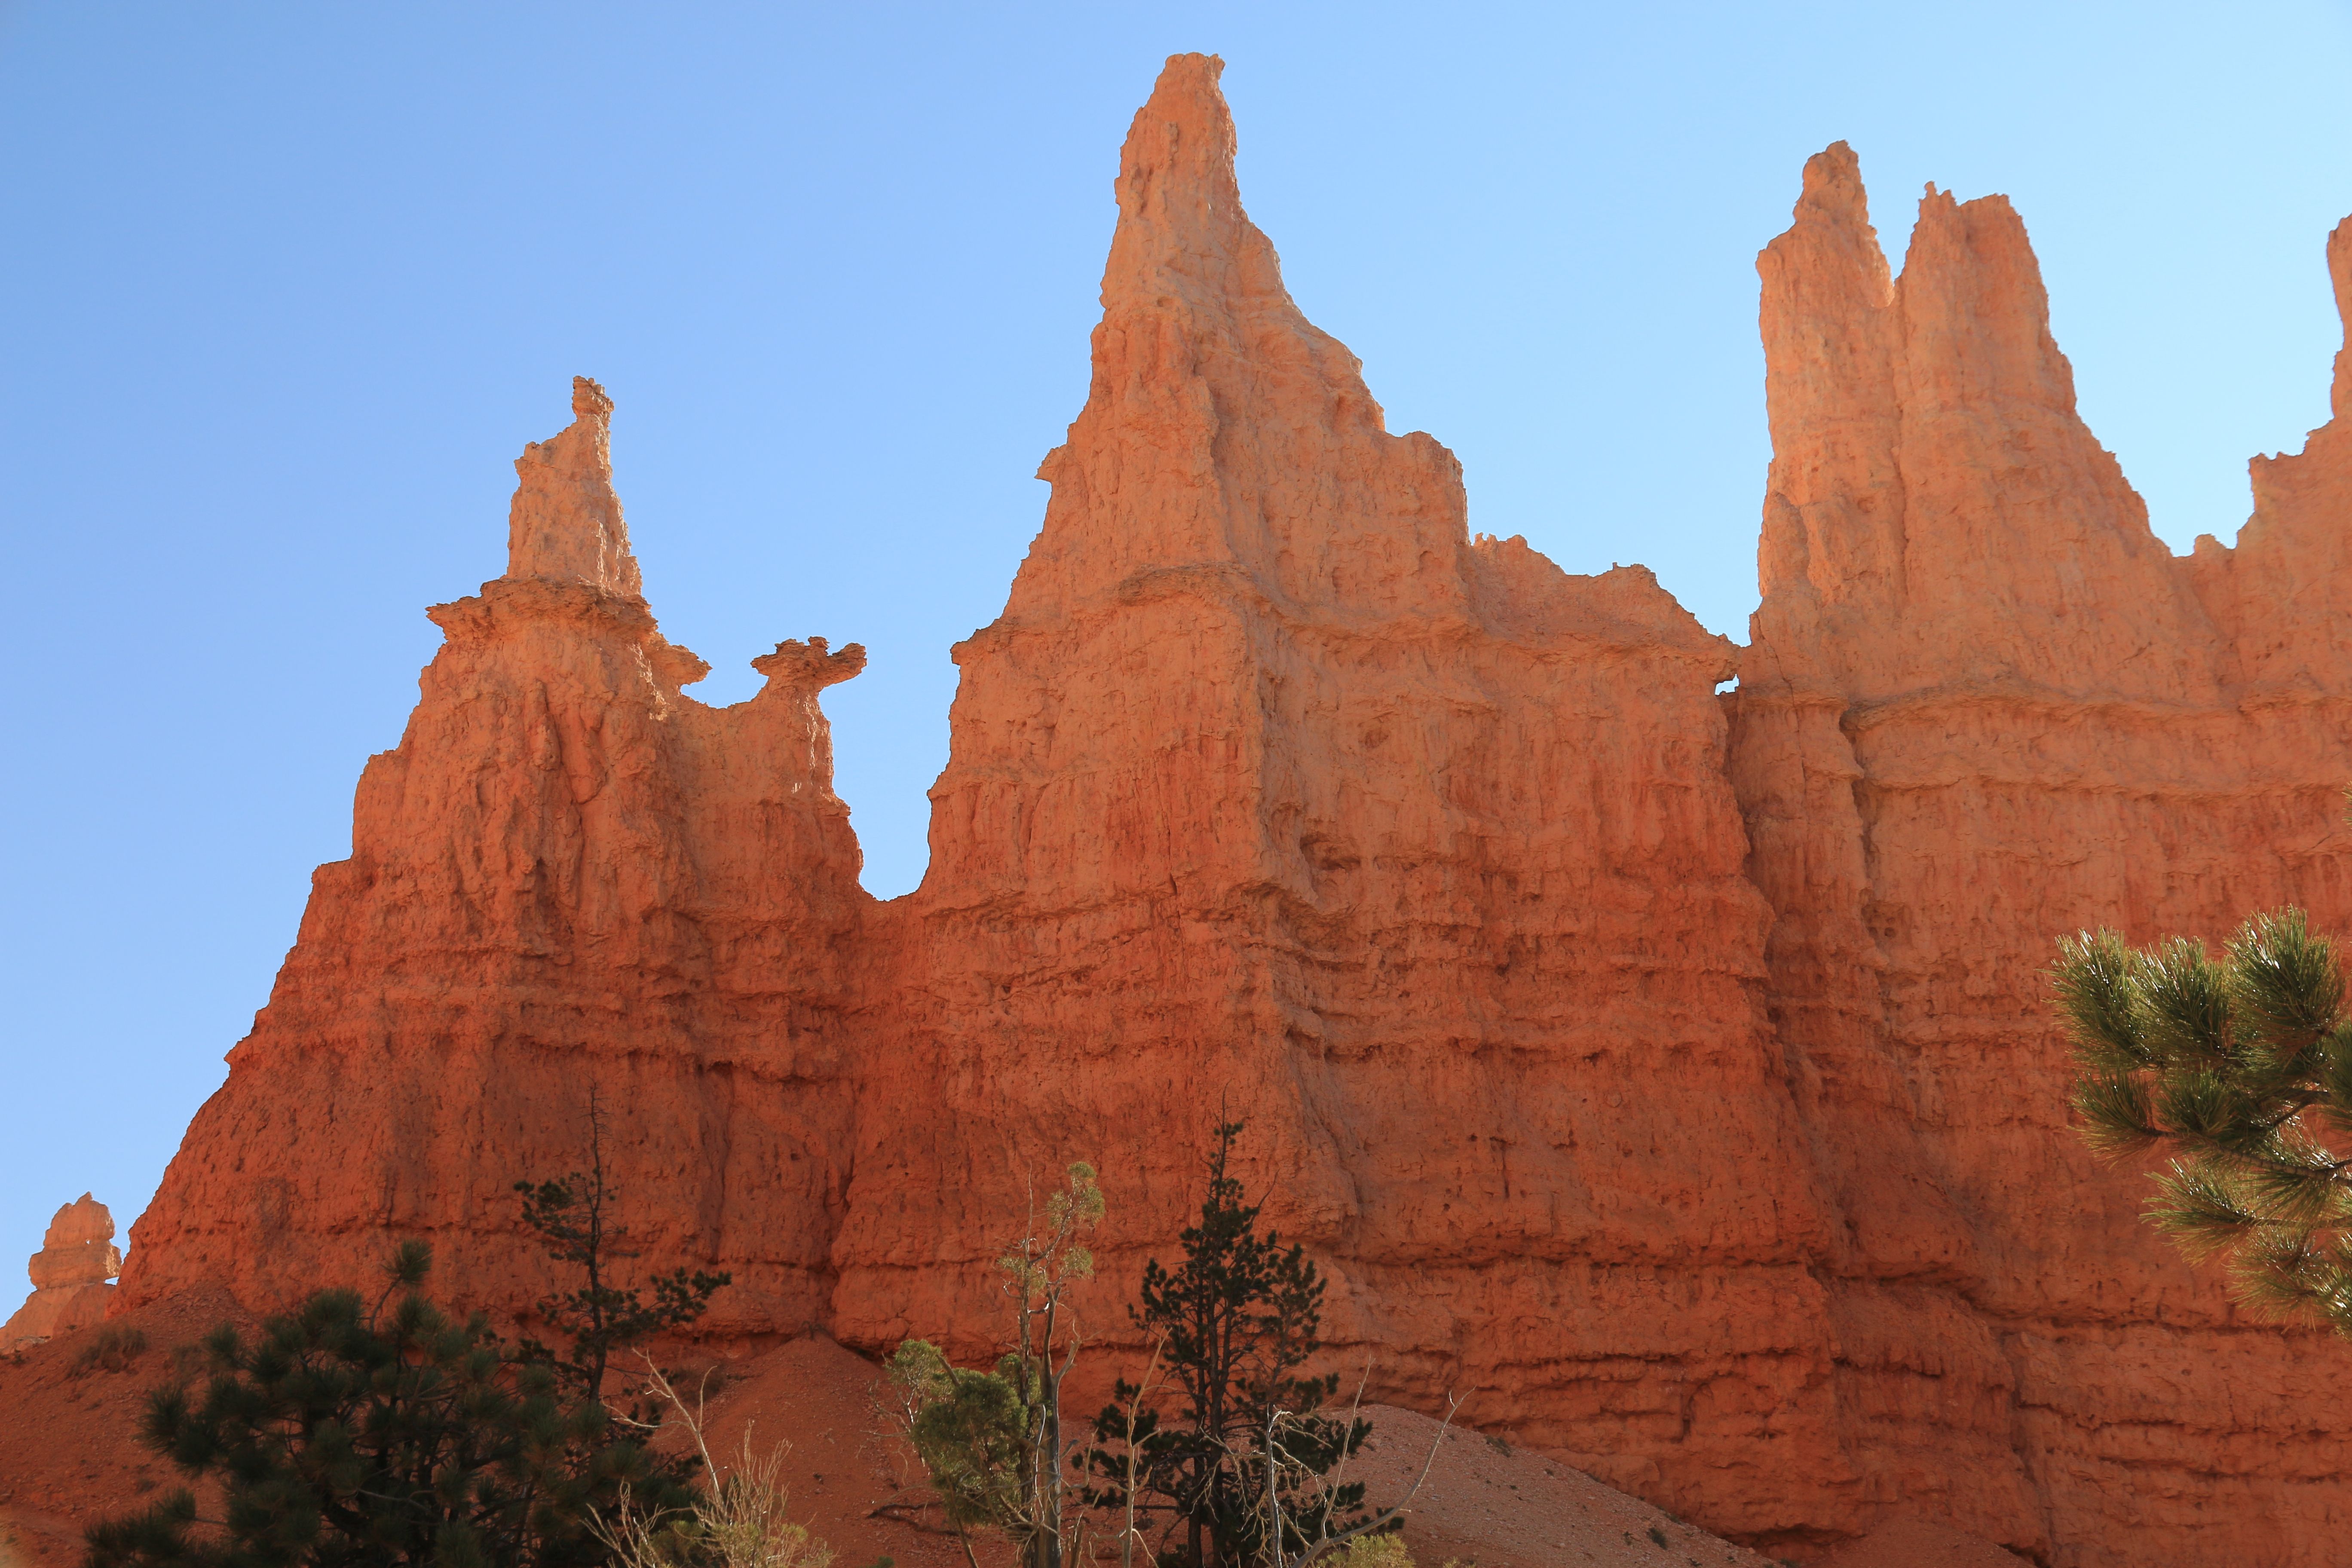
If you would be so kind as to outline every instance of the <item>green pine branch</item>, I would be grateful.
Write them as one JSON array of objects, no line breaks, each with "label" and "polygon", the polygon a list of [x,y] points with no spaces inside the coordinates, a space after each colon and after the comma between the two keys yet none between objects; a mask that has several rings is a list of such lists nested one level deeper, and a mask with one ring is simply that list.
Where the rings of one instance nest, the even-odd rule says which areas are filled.
[{"label": "green pine branch", "polygon": [[2330,942],[2312,931],[2303,912],[2290,908],[2248,920],[2216,955],[2190,938],[2134,951],[2115,931],[2084,932],[2061,943],[2052,979],[2054,1005],[2073,1040],[2078,1073],[2069,1093],[2079,1137],[2108,1162],[2168,1152],[2145,1217],[2195,1262],[2225,1261],[2235,1295],[2251,1309],[2270,1315],[2326,1321],[2352,1335],[2352,1160],[2337,1153],[2352,1147],[2352,1019],[2347,1019],[2344,978]]}]

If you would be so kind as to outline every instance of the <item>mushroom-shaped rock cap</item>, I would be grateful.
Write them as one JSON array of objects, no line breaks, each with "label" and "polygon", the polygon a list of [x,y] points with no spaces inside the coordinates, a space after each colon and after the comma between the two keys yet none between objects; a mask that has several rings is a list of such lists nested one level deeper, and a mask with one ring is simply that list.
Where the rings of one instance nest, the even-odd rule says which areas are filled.
[{"label": "mushroom-shaped rock cap", "polygon": [[789,639],[779,643],[772,654],[758,657],[750,661],[753,669],[768,678],[769,689],[796,689],[814,690],[852,679],[865,668],[867,653],[861,644],[852,642],[837,651],[829,651],[828,638],[814,636],[804,642]]}]

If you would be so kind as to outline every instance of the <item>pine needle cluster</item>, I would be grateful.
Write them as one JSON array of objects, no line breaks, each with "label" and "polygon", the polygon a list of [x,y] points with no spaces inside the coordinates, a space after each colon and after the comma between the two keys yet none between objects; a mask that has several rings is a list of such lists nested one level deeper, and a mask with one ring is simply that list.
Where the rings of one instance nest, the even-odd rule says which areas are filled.
[{"label": "pine needle cluster", "polygon": [[2053,978],[2058,1005],[2074,1039],[2078,1074],[2071,1097],[2084,1139],[2101,1157],[2120,1162],[2155,1150],[2172,1153],[2147,1216],[2194,1261],[2225,1260],[2240,1300],[2268,1316],[2323,1321],[2352,1338],[2352,1161],[2334,1152],[2352,1144],[2352,1019],[2347,1019],[2343,976],[2330,942],[2310,931],[2302,910],[2288,909],[2248,921],[2218,958],[2189,938],[2134,951],[2111,931],[2080,934],[2062,943]]},{"label": "pine needle cluster", "polygon": [[[563,1343],[506,1340],[479,1311],[457,1318],[425,1295],[432,1249],[419,1239],[397,1244],[373,1307],[352,1288],[327,1288],[263,1323],[257,1338],[224,1324],[205,1341],[210,1373],[202,1390],[168,1385],[152,1395],[140,1440],[203,1487],[216,1511],[200,1515],[198,1491],[184,1486],[144,1510],[89,1525],[87,1568],[607,1568],[619,1546],[601,1530],[604,1519],[639,1521],[679,1568],[823,1568],[772,1513],[773,1478],[697,1499],[685,1460],[655,1452],[644,1439],[661,1425],[607,1406],[604,1393],[610,1354],[657,1333],[690,1327],[729,1277],[681,1270],[652,1278],[653,1301],[614,1276],[627,1236],[604,1170],[601,1099],[592,1089],[588,1112],[589,1171],[550,1182],[517,1182],[524,1222],[556,1264],[578,1270],[580,1288],[542,1300],[537,1312]],[[649,1387],[677,1404],[671,1383],[648,1362]],[[139,1345],[116,1345],[126,1363]]]}]

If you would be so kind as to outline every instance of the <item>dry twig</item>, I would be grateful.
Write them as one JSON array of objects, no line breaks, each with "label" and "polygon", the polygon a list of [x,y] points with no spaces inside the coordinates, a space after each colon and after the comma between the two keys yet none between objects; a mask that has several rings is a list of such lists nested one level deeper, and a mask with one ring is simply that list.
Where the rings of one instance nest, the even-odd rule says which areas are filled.
[{"label": "dry twig", "polygon": [[643,1512],[624,1494],[614,1518],[595,1517],[593,1528],[620,1568],[829,1568],[834,1553],[787,1514],[788,1492],[781,1476],[789,1444],[779,1443],[763,1457],[753,1447],[751,1425],[746,1425],[739,1455],[725,1471],[709,1447],[705,1390],[699,1387],[691,1407],[657,1366],[641,1353],[649,1388],[674,1414],[657,1422],[631,1421],[641,1428],[656,1431],[676,1423],[690,1435],[706,1479],[702,1494],[689,1509]]}]

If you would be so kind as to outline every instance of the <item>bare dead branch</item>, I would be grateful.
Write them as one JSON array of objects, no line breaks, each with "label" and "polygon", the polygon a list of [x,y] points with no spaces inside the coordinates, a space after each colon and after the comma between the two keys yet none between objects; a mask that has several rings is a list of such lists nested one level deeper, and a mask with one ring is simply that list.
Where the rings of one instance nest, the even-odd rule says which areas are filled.
[{"label": "bare dead branch", "polygon": [[[786,1514],[788,1497],[780,1474],[789,1444],[778,1444],[763,1456],[753,1447],[751,1425],[747,1422],[731,1477],[724,1473],[708,1445],[707,1373],[690,1406],[665,1373],[641,1351],[649,1386],[667,1405],[693,1440],[708,1479],[704,1492],[685,1513],[697,1534],[709,1544],[722,1568],[828,1568],[833,1553]],[[672,1555],[664,1539],[674,1515],[668,1511],[644,1513],[625,1494],[613,1519],[592,1515],[591,1527],[621,1568],[664,1568]],[[641,1428],[667,1428],[669,1419],[657,1423],[632,1422]]]},{"label": "bare dead branch", "polygon": [[[1360,1537],[1376,1533],[1409,1513],[1410,1508],[1426,1480],[1460,1405],[1460,1396],[1449,1393],[1447,1408],[1420,1470],[1402,1500],[1369,1521],[1313,1543],[1302,1555],[1284,1564],[1284,1568],[1304,1568]],[[1275,1544],[1277,1561],[1281,1556],[1278,1536]]]}]

